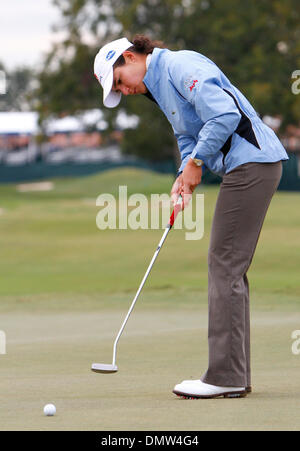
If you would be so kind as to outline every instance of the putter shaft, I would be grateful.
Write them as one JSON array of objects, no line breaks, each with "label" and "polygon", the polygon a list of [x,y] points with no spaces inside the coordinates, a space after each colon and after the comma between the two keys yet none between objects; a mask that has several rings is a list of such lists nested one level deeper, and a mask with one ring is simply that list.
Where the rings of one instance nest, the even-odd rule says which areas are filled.
[{"label": "putter shaft", "polygon": [[134,299],[126,316],[117,336],[114,343],[113,352],[113,360],[112,364],[115,365],[116,359],[116,354],[117,344],[132,311],[138,298],[141,291],[152,268],[155,261],[164,242],[166,238],[171,227],[167,227],[164,232],[163,237],[162,237],[158,246],[150,263],[142,281],[139,287]]},{"label": "putter shaft", "polygon": [[146,281],[151,270],[158,255],[165,240],[175,221],[177,215],[181,209],[181,205],[182,201],[181,196],[175,206],[170,218],[168,225],[166,227],[163,235],[153,256],[142,281],[139,287],[134,299],[124,320],[117,336],[114,343],[113,350],[113,358],[112,365],[115,365],[116,363],[117,344],[126,324],[131,313],[142,289]]}]

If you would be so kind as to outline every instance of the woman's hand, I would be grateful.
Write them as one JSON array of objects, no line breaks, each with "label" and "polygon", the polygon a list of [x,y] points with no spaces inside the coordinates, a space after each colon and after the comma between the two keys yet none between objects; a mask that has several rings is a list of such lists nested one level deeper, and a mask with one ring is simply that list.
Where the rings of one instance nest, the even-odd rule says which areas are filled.
[{"label": "woman's hand", "polygon": [[202,167],[197,166],[191,158],[189,160],[184,169],[182,173],[175,181],[172,188],[171,192],[171,196],[173,204],[175,205],[180,195],[182,196],[183,201],[182,205],[182,209],[187,206],[192,196],[192,194],[197,185],[201,182],[202,174]]},{"label": "woman's hand", "polygon": [[181,173],[176,179],[173,185],[171,192],[171,197],[172,201],[174,207],[175,206],[183,190],[183,186],[182,175]]}]

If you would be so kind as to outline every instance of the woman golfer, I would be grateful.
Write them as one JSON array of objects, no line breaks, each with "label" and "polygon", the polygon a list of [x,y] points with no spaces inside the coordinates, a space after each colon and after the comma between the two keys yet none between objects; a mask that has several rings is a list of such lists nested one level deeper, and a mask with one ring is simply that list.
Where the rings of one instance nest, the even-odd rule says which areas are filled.
[{"label": "woman golfer", "polygon": [[264,124],[248,101],[213,62],[201,54],[191,51],[173,51],[161,48],[144,36],[137,36],[132,43],[125,38],[116,40],[102,47],[95,58],[94,73],[104,90],[103,97],[104,106],[112,108],[118,105],[122,95],[133,95],[144,94],[156,102],[171,124],[178,143],[182,161],[177,178],[171,190],[172,199],[175,204],[181,194],[185,201],[201,181],[204,167],[223,177],[213,219],[208,257],[209,347],[209,364],[207,370],[200,380],[187,380],[176,385],[173,391],[176,395],[195,398],[232,397],[242,397],[251,391],[250,353],[249,289],[246,275],[252,260],[263,222],[272,197],[278,186],[282,172],[282,160],[288,159],[286,152],[273,131]]}]

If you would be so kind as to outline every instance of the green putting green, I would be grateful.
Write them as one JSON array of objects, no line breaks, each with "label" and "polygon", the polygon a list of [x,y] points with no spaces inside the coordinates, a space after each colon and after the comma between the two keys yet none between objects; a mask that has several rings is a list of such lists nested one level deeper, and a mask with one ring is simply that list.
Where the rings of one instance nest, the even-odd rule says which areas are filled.
[{"label": "green putting green", "polygon": [[[128,185],[128,193],[169,193],[173,177],[133,169],[121,169],[85,178],[52,180],[54,189],[48,191],[18,192],[16,185],[0,185],[0,222],[1,278],[0,329],[6,334],[6,354],[0,354],[0,377],[1,389],[0,430],[195,430],[299,430],[298,415],[300,397],[298,387],[300,363],[300,355],[292,352],[292,331],[300,329],[299,297],[300,229],[299,193],[276,192],[266,219],[249,275],[251,296],[253,393],[242,399],[184,400],[172,394],[173,386],[184,379],[198,378],[207,368],[207,253],[211,220],[219,187],[201,186],[196,191],[205,195],[205,230],[203,240],[187,242],[184,229],[171,231],[119,342],[117,359],[118,373],[105,375],[90,372],[92,362],[111,363],[113,342],[162,234],[162,230],[99,230],[96,226],[96,216],[100,209],[96,204],[97,195],[104,193],[118,194],[118,185]],[[58,413],[53,417],[44,417],[43,408],[46,403],[54,403]]]}]

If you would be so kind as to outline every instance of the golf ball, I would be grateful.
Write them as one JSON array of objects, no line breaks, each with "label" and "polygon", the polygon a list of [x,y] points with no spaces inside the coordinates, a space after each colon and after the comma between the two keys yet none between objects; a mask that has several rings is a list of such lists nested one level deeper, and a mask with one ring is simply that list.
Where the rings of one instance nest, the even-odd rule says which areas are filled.
[{"label": "golf ball", "polygon": [[48,404],[44,406],[44,414],[47,416],[51,416],[55,415],[56,411],[56,407],[52,404]]}]

